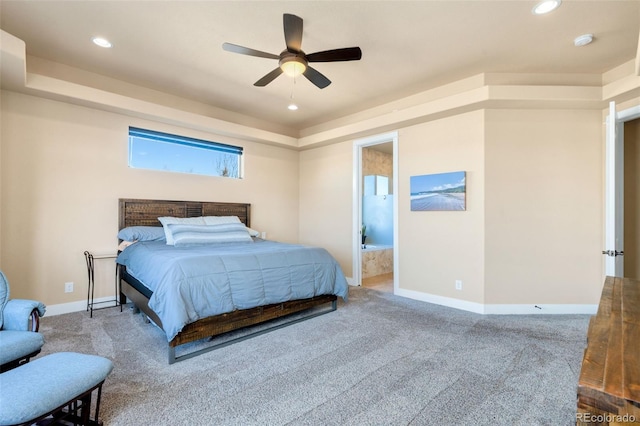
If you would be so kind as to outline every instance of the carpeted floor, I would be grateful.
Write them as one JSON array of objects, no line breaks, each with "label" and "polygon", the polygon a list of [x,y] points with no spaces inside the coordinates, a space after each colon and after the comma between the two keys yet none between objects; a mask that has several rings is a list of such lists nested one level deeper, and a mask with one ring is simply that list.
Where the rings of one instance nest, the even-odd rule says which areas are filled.
[{"label": "carpeted floor", "polygon": [[41,329],[47,341],[40,356],[59,351],[72,351],[102,355],[114,361],[115,367],[104,386],[100,416],[105,425],[569,425],[575,424],[576,387],[589,319],[588,315],[546,316],[484,316],[407,299],[365,288],[351,287],[348,303],[340,302],[337,311],[204,354],[172,365],[168,365],[164,333],[125,307],[122,313],[116,308],[96,311],[92,319],[84,312],[41,318]]}]

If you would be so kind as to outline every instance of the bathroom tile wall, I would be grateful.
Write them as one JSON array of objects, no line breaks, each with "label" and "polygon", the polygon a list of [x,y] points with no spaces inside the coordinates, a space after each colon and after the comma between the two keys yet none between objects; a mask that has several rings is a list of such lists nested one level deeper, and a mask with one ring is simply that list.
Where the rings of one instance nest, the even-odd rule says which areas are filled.
[{"label": "bathroom tile wall", "polygon": [[393,264],[393,248],[379,250],[367,251],[362,251],[362,278],[366,278],[382,274],[392,273],[394,271]]}]

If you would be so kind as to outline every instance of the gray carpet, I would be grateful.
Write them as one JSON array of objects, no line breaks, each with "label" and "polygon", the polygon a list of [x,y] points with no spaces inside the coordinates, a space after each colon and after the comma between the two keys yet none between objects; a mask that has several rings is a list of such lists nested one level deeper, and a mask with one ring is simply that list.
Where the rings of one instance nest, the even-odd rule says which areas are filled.
[{"label": "gray carpet", "polygon": [[100,416],[105,425],[491,425],[575,425],[576,387],[589,319],[588,315],[546,316],[484,316],[402,298],[372,290],[351,287],[349,303],[340,302],[337,311],[238,343],[171,365],[167,363],[166,340],[162,332],[126,307],[122,313],[117,308],[95,311],[92,319],[84,312],[42,318],[41,328],[46,340],[42,355],[59,351],[72,351],[102,355],[114,361],[115,367],[104,386]]}]

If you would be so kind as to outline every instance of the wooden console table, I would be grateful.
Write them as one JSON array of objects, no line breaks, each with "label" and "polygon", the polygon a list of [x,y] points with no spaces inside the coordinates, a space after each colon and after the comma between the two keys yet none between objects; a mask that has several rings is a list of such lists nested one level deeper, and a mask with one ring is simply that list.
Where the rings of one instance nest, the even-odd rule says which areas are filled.
[{"label": "wooden console table", "polygon": [[585,350],[578,383],[576,424],[593,426],[598,425],[619,425],[640,424],[640,281],[627,278],[607,277],[602,292],[597,314],[590,319],[587,337],[587,346]]}]

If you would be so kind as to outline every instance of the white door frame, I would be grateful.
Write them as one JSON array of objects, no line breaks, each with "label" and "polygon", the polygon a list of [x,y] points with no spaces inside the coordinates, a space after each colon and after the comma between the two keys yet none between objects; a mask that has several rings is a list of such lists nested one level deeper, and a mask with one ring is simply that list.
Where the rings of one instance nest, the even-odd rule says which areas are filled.
[{"label": "white door frame", "polygon": [[[640,118],[640,106],[633,107],[617,113],[615,102],[610,102],[608,115],[606,121],[605,176],[605,250],[602,254],[619,252],[624,251],[624,123],[635,119]],[[617,256],[605,255],[605,276],[624,276],[624,263],[623,256]]]},{"label": "white door frame", "polygon": [[353,211],[352,234],[353,247],[352,284],[358,286],[362,284],[361,234],[363,185],[362,182],[362,148],[379,144],[392,142],[393,146],[393,224],[394,288],[394,294],[398,288],[398,255],[399,251],[398,242],[398,132],[390,132],[383,134],[377,135],[361,139],[355,140],[353,144]]}]

